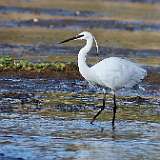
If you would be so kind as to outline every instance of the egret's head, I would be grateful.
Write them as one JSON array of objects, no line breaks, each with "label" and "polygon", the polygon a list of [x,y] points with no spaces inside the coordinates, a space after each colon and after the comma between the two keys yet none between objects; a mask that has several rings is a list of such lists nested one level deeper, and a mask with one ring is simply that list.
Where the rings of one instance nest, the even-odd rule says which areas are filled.
[{"label": "egret's head", "polygon": [[73,40],[86,40],[93,37],[91,33],[86,31],[82,32],[79,34],[73,37],[67,39],[61,42],[60,43],[60,44],[63,43]]},{"label": "egret's head", "polygon": [[58,43],[60,44],[73,40],[79,40],[77,39],[82,40],[90,40],[91,39],[92,41],[92,38],[95,42],[97,50],[97,54],[98,52],[98,47],[97,42],[95,38],[91,33],[87,31],[84,31],[79,34],[73,37],[60,42]]},{"label": "egret's head", "polygon": [[80,36],[80,37],[76,39],[84,40],[91,39],[93,38],[93,36],[90,32],[84,31],[82,32],[76,36]]}]

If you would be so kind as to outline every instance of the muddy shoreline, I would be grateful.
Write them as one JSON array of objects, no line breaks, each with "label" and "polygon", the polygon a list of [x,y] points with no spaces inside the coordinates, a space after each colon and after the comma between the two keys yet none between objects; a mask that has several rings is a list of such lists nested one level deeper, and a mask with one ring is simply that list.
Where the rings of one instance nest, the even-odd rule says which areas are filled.
[{"label": "muddy shoreline", "polygon": [[[82,80],[83,78],[80,74],[77,67],[76,69],[75,69],[68,67],[61,71],[56,71],[53,69],[46,69],[39,71],[35,70],[37,69],[26,70],[24,69],[20,70],[9,68],[11,69],[0,69],[0,74],[2,77],[13,78],[34,78],[44,78],[51,79],[70,80],[76,80],[74,79]],[[160,74],[156,72],[150,71],[148,69],[148,75],[145,79],[144,82],[146,82],[152,84],[160,84]]]},{"label": "muddy shoreline", "polygon": [[[24,55],[28,55],[32,56],[37,55],[37,56],[42,55],[40,56],[59,55],[77,55],[81,47],[79,46],[75,47],[69,46],[65,46],[54,44],[46,44],[41,43],[24,45],[22,44],[3,43],[1,43],[0,46],[0,55],[7,55],[19,57],[23,57]],[[156,49],[152,50],[153,49],[140,49],[142,50],[136,49],[118,48],[117,46],[116,48],[110,47],[106,47],[100,46],[99,51],[99,56],[106,56],[111,57],[109,56],[128,57],[132,57],[136,56],[137,57],[152,57],[157,56],[158,58],[160,54],[160,50]],[[88,55],[96,56],[96,49],[97,48],[93,47],[92,51],[93,52]]]}]

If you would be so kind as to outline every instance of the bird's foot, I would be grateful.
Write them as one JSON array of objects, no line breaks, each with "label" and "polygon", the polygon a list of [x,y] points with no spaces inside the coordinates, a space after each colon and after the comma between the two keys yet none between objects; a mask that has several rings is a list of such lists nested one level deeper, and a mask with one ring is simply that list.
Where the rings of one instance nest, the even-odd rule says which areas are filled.
[{"label": "bird's foot", "polygon": [[90,123],[90,124],[94,125],[93,121],[94,122],[95,121],[95,117],[93,117],[93,118]]},{"label": "bird's foot", "polygon": [[112,130],[114,131],[116,127],[114,126],[116,125],[112,124]]}]

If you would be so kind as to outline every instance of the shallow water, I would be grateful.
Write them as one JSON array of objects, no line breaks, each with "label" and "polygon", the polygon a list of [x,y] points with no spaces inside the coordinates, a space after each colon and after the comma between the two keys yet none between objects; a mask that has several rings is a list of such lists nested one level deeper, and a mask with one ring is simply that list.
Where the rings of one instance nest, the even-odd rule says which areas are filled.
[{"label": "shallow water", "polygon": [[137,31],[155,31],[159,32],[160,30],[159,24],[146,24],[143,22],[132,21],[130,22],[126,21],[108,20],[78,20],[74,19],[64,20],[66,19],[58,20],[40,20],[37,22],[36,23],[31,19],[32,20],[16,21],[0,21],[0,27],[43,27],[53,29],[65,29],[84,30],[87,28],[92,28],[90,29],[96,28],[100,28],[116,30],[120,30]]},{"label": "shallow water", "polygon": [[[42,43],[38,44],[24,45],[6,44],[2,43],[1,45],[0,43],[0,55],[5,55],[14,56],[22,59],[23,57],[27,58],[27,56],[30,57],[29,61],[44,61],[46,60],[48,56],[59,55],[73,55],[77,56],[77,52],[78,53],[80,48],[79,46],[75,47],[69,46],[59,46],[55,44],[44,44]],[[160,51],[158,50],[150,50],[146,49],[142,50],[131,49],[123,48],[118,48],[102,47],[102,46],[99,48],[100,56],[104,56],[111,57],[109,56],[128,57],[141,57],[145,58],[150,57],[159,57],[160,53]],[[95,56],[95,47],[93,47],[93,52],[89,54],[92,56]]]},{"label": "shallow water", "polygon": [[160,126],[158,123],[154,123],[134,121],[119,121],[117,124],[116,130],[112,132],[111,122],[96,122],[95,125],[91,125],[88,120],[75,118],[74,120],[69,120],[58,117],[57,118],[43,117],[32,115],[4,114],[0,118],[1,118],[0,125],[0,145],[1,143],[0,153],[4,153],[4,157],[9,155],[10,157],[28,159],[41,159],[39,160],[46,159],[48,160],[53,159],[107,159],[107,158],[116,160],[121,159],[143,159],[158,160],[160,155]]},{"label": "shallow water", "polygon": [[[144,83],[140,86],[146,90],[135,88],[131,90],[122,90],[118,92],[117,101],[118,108],[116,118],[116,127],[114,131],[111,126],[112,112],[112,96],[107,93],[106,106],[105,111],[99,116],[93,125],[90,124],[91,119],[97,112],[102,104],[102,88],[94,88],[88,85],[85,81],[73,80],[32,79],[5,77],[0,77],[0,160],[70,160],[74,159],[81,160],[104,160],[108,159],[113,160],[139,160],[143,159],[148,160],[158,160],[160,156],[160,86],[155,84]],[[60,30],[64,29],[68,31],[76,30],[77,31],[82,30],[98,29],[125,30],[138,33],[146,32],[160,31],[158,15],[151,12],[152,16],[147,12],[146,17],[140,18],[131,14],[132,19],[128,20],[122,15],[118,16],[118,20],[114,20],[114,16],[113,11],[109,12],[97,11],[72,10],[59,8],[42,8],[10,6],[0,6],[0,12],[1,16],[10,16],[6,19],[0,19],[0,26],[3,34],[3,29],[7,27],[20,29],[24,27],[27,28],[55,29]],[[19,41],[13,40],[8,42],[7,40],[0,44],[0,55],[10,55],[19,58],[27,58],[33,62],[48,61],[48,56],[55,55],[77,55],[80,47],[66,46],[59,46],[53,43],[49,44],[44,43],[45,36],[33,43],[32,35],[30,41],[25,45]],[[100,54],[106,56],[105,53],[109,56],[132,57],[134,58],[139,57],[159,57],[160,51],[155,49],[145,49],[136,49],[124,48],[123,45],[119,45],[118,40],[114,40],[112,46],[100,47]],[[160,70],[159,63],[155,66],[148,66],[144,63],[146,69],[150,72],[155,72],[158,74]],[[33,22],[37,15],[43,15],[45,19],[38,18],[38,22]],[[154,3],[159,1],[158,0],[144,0],[140,2]],[[135,0],[116,0],[120,2],[138,2]],[[103,17],[111,17],[111,20],[102,20]],[[16,17],[11,17],[15,14],[20,15],[20,20]],[[90,21],[82,18],[84,17],[91,17]],[[27,33],[21,36],[27,39]],[[146,19],[152,20],[149,23],[145,22]],[[31,3],[33,0],[22,0]],[[25,20],[25,14],[30,16]],[[94,16],[101,17],[95,20]],[[115,11],[119,14],[121,9]],[[55,15],[58,18],[54,19]]]},{"label": "shallow water", "polygon": [[[102,20],[101,18],[104,17],[108,16],[112,13],[106,13],[99,11],[100,12],[88,11],[76,11],[68,10],[60,8],[29,8],[25,7],[7,6],[0,6],[0,14],[4,15],[7,14],[15,14],[13,13],[21,14],[25,14],[23,13],[30,14],[45,15],[60,16],[64,18],[62,19],[53,19],[51,18],[47,20],[42,19],[38,19],[38,21],[34,22],[32,18],[31,18],[27,20],[11,20],[13,19],[0,20],[0,28],[8,28],[33,27],[38,27],[54,29],[63,29],[80,30],[84,30],[87,28],[93,29],[94,28],[101,28],[115,30],[139,31],[155,31],[159,32],[160,30],[159,23],[146,23],[142,20],[116,20],[112,19]],[[84,16],[85,17],[89,17],[91,18],[86,20],[85,20]],[[65,17],[70,17],[70,19],[65,19]],[[92,19],[94,17],[100,17],[100,18]],[[78,17],[82,18],[84,19],[78,19]]]},{"label": "shallow water", "polygon": [[160,121],[159,117],[160,111],[159,105],[160,103],[159,94],[160,94],[158,86],[143,84],[143,86],[147,91],[142,92],[141,90],[121,91],[117,95],[134,95],[138,94],[146,99],[137,100],[132,97],[124,99],[120,96],[117,100],[119,108],[117,114],[116,129],[112,130],[111,124],[112,110],[112,100],[110,96],[107,96],[107,104],[105,112],[95,121],[94,125],[89,124],[93,115],[97,112],[102,100],[101,89],[89,87],[87,83],[83,81],[73,80],[75,81],[44,79],[23,79],[1,78],[0,81],[1,90],[0,109],[0,159],[12,160],[25,159],[29,159],[33,160],[38,159],[42,160],[61,159],[107,159],[107,157],[114,160],[125,159],[139,159],[158,160],[160,155]]},{"label": "shallow water", "polygon": [[[76,16],[76,11],[67,10],[59,8],[31,8],[23,7],[7,6],[0,6],[0,13],[6,14],[9,13],[27,13],[42,14],[46,14],[56,16]],[[98,16],[102,15],[102,14],[91,11],[82,11],[80,12],[79,12],[78,16]]]}]

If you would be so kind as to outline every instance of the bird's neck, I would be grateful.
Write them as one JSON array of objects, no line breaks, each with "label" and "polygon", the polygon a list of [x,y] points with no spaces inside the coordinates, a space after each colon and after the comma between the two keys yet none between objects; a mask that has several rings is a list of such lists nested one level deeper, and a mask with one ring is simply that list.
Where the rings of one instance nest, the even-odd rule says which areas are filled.
[{"label": "bird's neck", "polygon": [[90,71],[88,70],[90,69],[86,62],[86,57],[88,52],[91,50],[93,42],[93,38],[89,38],[91,39],[88,39],[86,45],[79,51],[78,58],[78,64],[79,70],[82,75],[85,79],[88,79],[90,75]]}]

